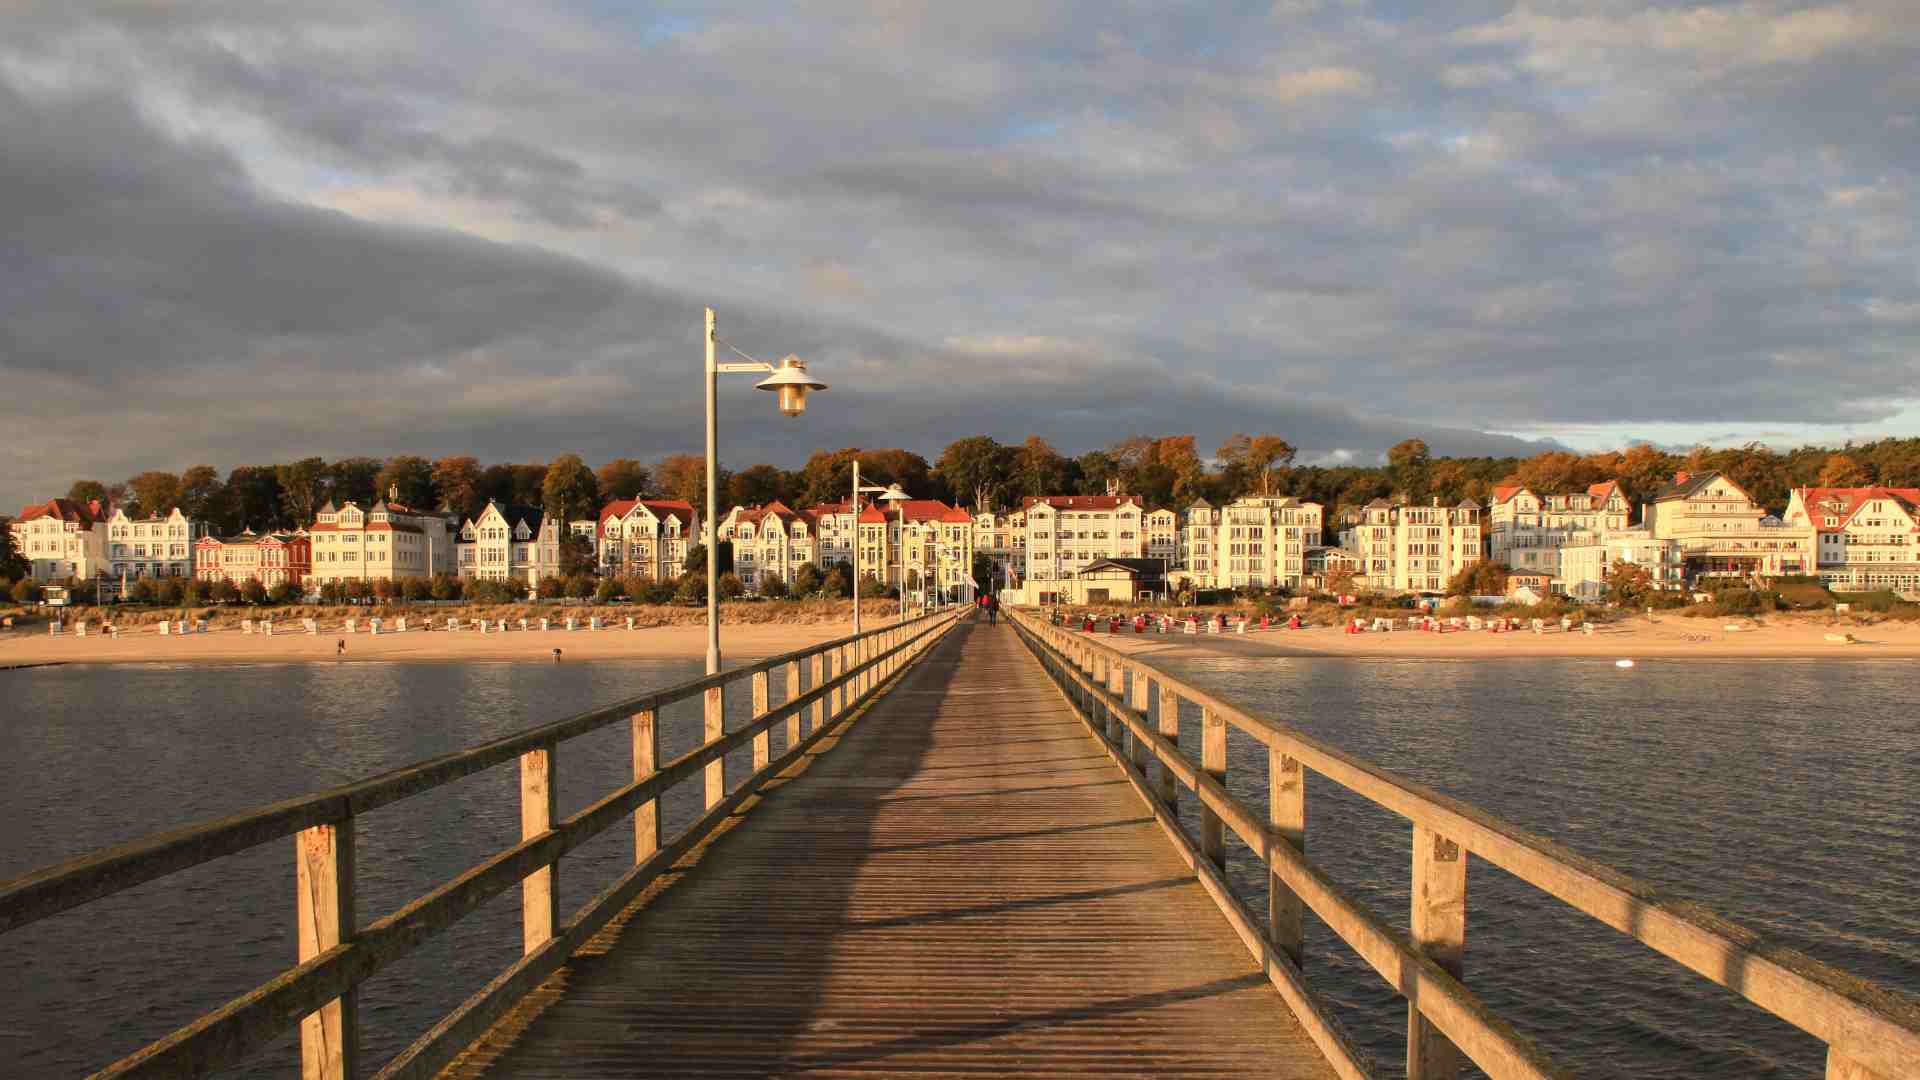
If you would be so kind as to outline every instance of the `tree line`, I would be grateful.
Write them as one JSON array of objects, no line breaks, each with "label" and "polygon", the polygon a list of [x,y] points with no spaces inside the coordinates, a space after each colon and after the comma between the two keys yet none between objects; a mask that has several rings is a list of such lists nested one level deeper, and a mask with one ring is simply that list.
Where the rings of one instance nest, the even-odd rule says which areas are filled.
[{"label": "tree line", "polygon": [[[977,435],[953,441],[932,461],[910,450],[853,448],[817,451],[797,470],[764,463],[721,472],[720,509],[780,501],[795,509],[848,499],[856,460],[865,483],[900,485],[911,497],[944,501],[972,510],[1017,508],[1025,496],[1105,493],[1110,487],[1139,498],[1150,507],[1183,508],[1200,499],[1217,505],[1248,494],[1296,497],[1322,503],[1331,522],[1340,510],[1381,498],[1485,502],[1495,486],[1519,482],[1542,494],[1569,492],[1613,479],[1635,504],[1648,500],[1679,471],[1723,471],[1774,513],[1784,511],[1790,489],[1801,486],[1920,486],[1920,438],[1889,438],[1837,448],[1808,446],[1780,452],[1763,445],[1672,453],[1645,443],[1594,453],[1548,451],[1529,457],[1434,457],[1424,441],[1412,438],[1392,447],[1381,465],[1295,465],[1296,448],[1279,434],[1235,434],[1204,456],[1193,435],[1138,436],[1075,456],[1063,455],[1037,434],[1015,444]],[[651,464],[619,457],[591,469],[579,455],[568,452],[545,464],[481,463],[475,456],[305,459],[283,464],[237,466],[223,476],[211,465],[197,465],[180,474],[148,470],[116,484],[80,479],[65,493],[74,500],[111,499],[136,516],[179,509],[223,535],[304,527],[328,501],[369,504],[393,491],[399,502],[415,509],[445,508],[473,517],[490,501],[538,507],[565,520],[590,519],[607,500],[637,497],[681,499],[705,513],[705,465],[699,454],[673,454]],[[0,546],[0,564],[11,556],[10,546]]]}]

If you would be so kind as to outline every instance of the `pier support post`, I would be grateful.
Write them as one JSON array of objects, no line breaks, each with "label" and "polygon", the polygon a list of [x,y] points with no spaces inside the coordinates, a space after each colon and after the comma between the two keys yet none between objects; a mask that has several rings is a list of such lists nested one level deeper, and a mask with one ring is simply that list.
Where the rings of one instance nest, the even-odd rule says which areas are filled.
[{"label": "pier support post", "polygon": [[[752,714],[753,722],[759,722],[770,710],[770,673],[762,669],[751,676]],[[762,730],[752,739],[752,771],[756,774],[766,767],[771,759],[771,730]]]},{"label": "pier support post", "polygon": [[[354,867],[354,824],[351,817],[341,822],[304,829],[295,835],[296,863],[298,960],[304,962],[351,939],[355,928]],[[356,1075],[359,1041],[356,989],[352,989],[305,1017],[301,1022],[302,1080],[351,1080]]]},{"label": "pier support post", "polygon": [[[1466,919],[1467,856],[1458,843],[1424,826],[1414,825],[1413,842],[1410,934],[1413,945],[1457,979],[1462,978]],[[1451,1042],[1420,1014],[1417,1004],[1409,1001],[1407,1036],[1407,1080],[1453,1080],[1457,1075],[1463,1059]]]},{"label": "pier support post", "polygon": [[[811,679],[809,689],[817,689],[826,684],[826,676],[827,654],[817,653],[810,658],[810,673]],[[824,697],[816,700],[812,708],[811,731],[818,731],[825,726],[826,720],[827,701]]]},{"label": "pier support post", "polygon": [[[633,779],[637,782],[652,776],[658,768],[660,742],[655,710],[644,710],[631,717]],[[662,828],[658,799],[650,799],[637,807],[634,814],[635,842],[635,864],[643,862],[659,849],[662,838]]]},{"label": "pier support post", "polygon": [[[1270,821],[1277,843],[1285,843],[1303,855],[1305,850],[1305,772],[1299,761],[1276,748],[1269,748],[1270,799]],[[1304,906],[1300,898],[1289,889],[1278,873],[1270,873],[1269,892],[1269,939],[1274,946],[1291,959],[1296,968],[1303,965]],[[1269,866],[1278,860],[1269,858]]]},{"label": "pier support post", "polygon": [[[724,736],[725,686],[715,686],[706,690],[704,696],[704,715],[703,742],[711,744]],[[707,763],[704,770],[705,786],[705,806],[710,809],[724,799],[726,792],[725,761],[723,755]]]},{"label": "pier support post", "polygon": [[[801,675],[801,666],[799,660],[787,662],[784,672],[785,692],[785,703],[790,704],[802,696]],[[789,714],[785,726],[786,741],[783,750],[789,751],[798,746],[802,740],[802,718],[800,710]]]},{"label": "pier support post", "polygon": [[[1227,732],[1225,720],[1211,707],[1202,707],[1202,771],[1216,779],[1224,786],[1227,772]],[[1225,869],[1224,833],[1223,823],[1217,813],[1202,801],[1201,809],[1200,846],[1202,854],[1216,866]]]},{"label": "pier support post", "polygon": [[[555,775],[555,747],[549,746],[526,752],[520,756],[522,839],[530,839],[551,830],[557,817],[557,781]],[[523,921],[523,948],[525,953],[531,953],[556,935],[558,927],[557,881],[559,868],[557,861],[534,871],[522,881]]]},{"label": "pier support post", "polygon": [[[1163,680],[1161,686],[1158,726],[1158,732],[1172,744],[1175,753],[1179,753],[1179,714],[1180,698],[1172,686]],[[1177,810],[1179,781],[1169,764],[1163,761],[1161,768],[1160,789],[1162,800],[1170,810]]]}]

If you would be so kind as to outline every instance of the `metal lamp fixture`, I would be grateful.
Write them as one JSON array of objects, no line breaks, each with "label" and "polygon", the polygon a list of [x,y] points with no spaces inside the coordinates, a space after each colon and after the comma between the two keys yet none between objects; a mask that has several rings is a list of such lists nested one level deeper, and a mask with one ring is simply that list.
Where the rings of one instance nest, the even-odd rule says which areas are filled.
[{"label": "metal lamp fixture", "polygon": [[809,391],[827,389],[827,385],[811,378],[807,373],[807,365],[792,354],[783,359],[770,377],[756,384],[757,389],[776,392],[779,411],[788,417],[797,417],[805,411],[806,396]]}]

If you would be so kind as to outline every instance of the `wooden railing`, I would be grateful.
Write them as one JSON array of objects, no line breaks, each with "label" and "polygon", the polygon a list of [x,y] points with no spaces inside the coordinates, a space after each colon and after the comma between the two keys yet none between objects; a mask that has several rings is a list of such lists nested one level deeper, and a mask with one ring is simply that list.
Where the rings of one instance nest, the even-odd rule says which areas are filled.
[{"label": "wooden railing", "polygon": [[[1463,1054],[1494,1080],[1567,1076],[1538,1047],[1489,1010],[1461,981],[1466,922],[1466,854],[1471,853],[1730,990],[1827,1043],[1827,1080],[1890,1080],[1920,1077],[1920,1002],[1859,979],[1693,905],[1663,898],[1655,888],[1470,806],[1388,772],[1278,722],[1249,713],[1126,654],[1023,612],[1011,612],[1016,628],[1107,748],[1320,1048],[1344,1077],[1365,1077],[1369,1068],[1301,976],[1303,912],[1309,908],[1407,1001],[1407,1076],[1413,1080],[1455,1077]],[[1412,823],[1411,934],[1402,934],[1343,890],[1306,857],[1305,769],[1316,773]],[[1266,747],[1270,791],[1266,818],[1227,792],[1227,726],[1231,724]],[[1269,869],[1269,909],[1263,926],[1232,891],[1224,873],[1223,829],[1231,829]],[[1201,714],[1201,759],[1196,763],[1179,749],[1179,705],[1196,704]],[[1198,801],[1200,835],[1191,838],[1180,824],[1177,799],[1182,786]],[[1157,785],[1149,777],[1150,760],[1161,764]]]},{"label": "wooden railing", "polygon": [[[522,893],[523,956],[377,1072],[380,1079],[432,1076],[706,836],[752,793],[878,692],[887,679],[928,649],[960,616],[946,611],[774,657],[515,734],[373,778],[75,858],[0,884],[0,933],[173,873],[277,839],[295,837],[299,964],[186,1026],[93,1075],[100,1077],[201,1075],[242,1061],[299,1022],[304,1080],[348,1080],[358,1074],[357,986],[518,882]],[[356,922],[354,838],[356,816],[517,759],[520,773],[522,840],[367,926]],[[555,777],[557,748],[563,742],[623,721],[630,724],[634,780],[570,817],[558,820]],[[570,918],[562,918],[555,881],[561,857],[628,817],[634,827],[634,865]],[[694,697],[704,697],[704,742],[697,749],[661,764],[659,710]],[[706,811],[676,837],[664,840],[658,800],[666,791],[697,774],[703,777]],[[750,680],[754,717],[742,728],[724,731],[726,688]],[[753,771],[729,792],[724,757],[751,742]],[[786,702],[770,701],[770,672],[783,667]],[[785,721],[785,752],[771,757],[771,729]]]}]

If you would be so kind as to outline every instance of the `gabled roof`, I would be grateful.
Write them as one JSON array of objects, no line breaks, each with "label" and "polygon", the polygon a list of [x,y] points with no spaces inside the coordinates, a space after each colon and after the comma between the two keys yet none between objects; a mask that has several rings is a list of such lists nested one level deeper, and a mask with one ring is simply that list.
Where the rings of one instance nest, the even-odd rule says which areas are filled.
[{"label": "gabled roof", "polygon": [[1477,511],[1481,509],[1480,505],[1471,499],[1463,498],[1455,507],[1455,509],[1465,509]]},{"label": "gabled roof", "polygon": [[[1690,497],[1707,486],[1715,479],[1722,478],[1722,474],[1717,471],[1710,470],[1697,473],[1680,472],[1676,474],[1674,482],[1665,486],[1653,496],[1652,501],[1657,502]],[[1745,495],[1745,490],[1729,478],[1728,482]]]},{"label": "gabled roof", "polygon": [[690,503],[684,500],[660,499],[636,499],[613,500],[603,506],[598,516],[598,523],[603,526],[609,519],[626,517],[637,508],[644,508],[657,519],[664,521],[669,518],[676,518],[689,528],[694,520],[694,509]]},{"label": "gabled roof", "polygon": [[1104,557],[1095,560],[1077,571],[1077,576],[1083,576],[1103,568],[1118,568],[1140,575],[1163,576],[1166,569],[1165,563],[1162,559],[1127,557]]},{"label": "gabled roof", "polygon": [[1365,509],[1392,509],[1397,505],[1385,498],[1376,498],[1365,505]]},{"label": "gabled roof", "polygon": [[890,513],[890,517],[904,516],[908,522],[927,522],[932,521],[958,523],[971,523],[971,517],[939,500],[905,500],[896,504],[898,508]]},{"label": "gabled roof", "polygon": [[99,500],[91,500],[84,504],[74,500],[63,498],[53,498],[42,504],[24,506],[16,521],[24,522],[45,518],[54,518],[62,521],[90,526],[102,520],[104,516],[102,505]]},{"label": "gabled roof", "polygon": [[1520,493],[1525,491],[1531,494],[1530,490],[1524,485],[1515,484],[1511,485],[1497,485],[1492,489],[1491,498],[1492,503],[1497,505],[1509,501]]},{"label": "gabled roof", "polygon": [[[1809,515],[1816,519],[1812,523],[1816,528],[1828,529],[1837,527],[1824,525],[1820,519],[1832,515],[1838,518],[1840,527],[1846,527],[1861,509],[1874,499],[1886,499],[1894,502],[1920,524],[1920,488],[1899,488],[1876,486],[1847,488],[1829,487],[1816,487],[1796,489]],[[1822,504],[1837,501],[1842,505],[1831,510]]]},{"label": "gabled roof", "polygon": [[1621,491],[1618,481],[1610,480],[1591,485],[1587,489],[1587,494],[1599,502],[1603,503],[1615,493]]}]

